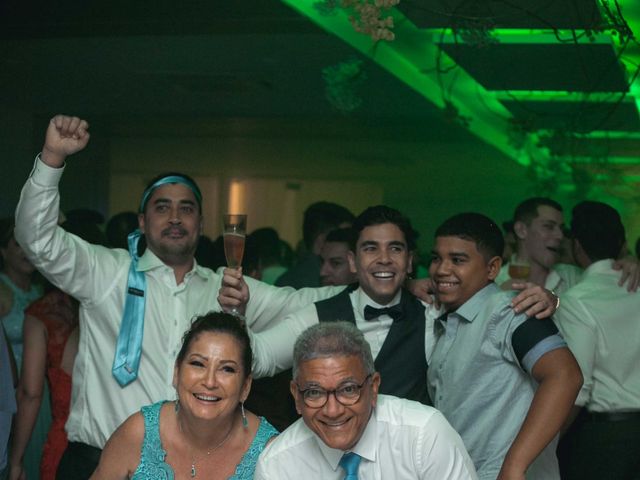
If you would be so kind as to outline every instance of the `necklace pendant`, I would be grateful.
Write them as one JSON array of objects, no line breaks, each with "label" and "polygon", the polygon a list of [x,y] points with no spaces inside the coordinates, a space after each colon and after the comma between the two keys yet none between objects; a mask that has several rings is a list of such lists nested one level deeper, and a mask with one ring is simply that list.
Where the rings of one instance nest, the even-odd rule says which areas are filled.
[{"label": "necklace pendant", "polygon": [[192,463],[191,468],[191,478],[195,478],[196,476],[196,472],[195,465],[196,464]]}]

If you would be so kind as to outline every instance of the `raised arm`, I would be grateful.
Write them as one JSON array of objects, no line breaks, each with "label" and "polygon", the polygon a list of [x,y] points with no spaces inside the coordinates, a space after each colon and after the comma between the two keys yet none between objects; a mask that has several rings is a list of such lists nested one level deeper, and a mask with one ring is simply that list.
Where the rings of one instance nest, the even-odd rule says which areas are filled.
[{"label": "raised arm", "polygon": [[46,363],[46,351],[47,337],[45,327],[41,321],[30,315],[25,316],[23,334],[24,344],[21,375],[17,391],[17,412],[15,420],[9,463],[11,467],[9,474],[9,480],[26,479],[23,464],[25,450],[31,436],[42,400],[45,377]]},{"label": "raised arm", "polygon": [[578,364],[568,348],[557,348],[546,353],[533,365],[532,375],[539,384],[526,417],[506,456],[497,480],[524,480],[527,468],[549,443],[560,430],[565,420],[569,414],[582,384],[582,377]]},{"label": "raised arm", "polygon": [[55,116],[49,123],[42,152],[23,188],[16,212],[15,238],[31,261],[52,283],[81,301],[88,299],[95,299],[107,294],[114,282],[123,280],[101,275],[109,261],[116,261],[117,255],[127,255],[123,250],[119,253],[105,248],[94,246],[66,232],[58,226],[60,199],[58,185],[64,169],[63,164],[67,155],[77,152],[86,146],[89,138],[86,122],[74,117]]},{"label": "raised arm", "polygon": [[298,336],[305,330],[318,322],[315,306],[311,304],[296,313],[286,316],[273,327],[256,333],[249,330],[249,334],[253,353],[253,374],[255,378],[259,378],[276,374],[292,367],[293,361],[293,347]]},{"label": "raised arm", "polygon": [[85,120],[75,117],[61,115],[57,115],[51,119],[46,133],[45,142],[42,151],[41,158],[44,163],[53,168],[58,168],[62,167],[67,156],[78,152],[85,148],[89,140],[90,136],[88,132],[89,125]]}]

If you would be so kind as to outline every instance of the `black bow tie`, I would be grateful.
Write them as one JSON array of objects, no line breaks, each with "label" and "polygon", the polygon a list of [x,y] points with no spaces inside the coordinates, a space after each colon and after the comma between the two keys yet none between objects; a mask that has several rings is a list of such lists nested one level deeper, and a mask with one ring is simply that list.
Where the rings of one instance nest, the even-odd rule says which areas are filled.
[{"label": "black bow tie", "polygon": [[395,321],[402,317],[402,308],[400,303],[393,306],[381,308],[377,308],[367,305],[364,309],[364,316],[365,320],[370,320],[378,317],[385,314],[389,316]]}]

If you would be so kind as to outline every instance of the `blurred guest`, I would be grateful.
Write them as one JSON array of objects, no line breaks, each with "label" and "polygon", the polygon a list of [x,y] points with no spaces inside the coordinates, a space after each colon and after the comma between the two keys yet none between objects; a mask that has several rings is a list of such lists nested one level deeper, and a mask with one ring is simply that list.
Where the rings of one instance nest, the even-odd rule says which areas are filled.
[{"label": "blurred guest", "polygon": [[66,210],[64,217],[64,221],[70,222],[70,224],[77,225],[93,225],[97,226],[104,223],[104,216],[96,210],[87,208],[75,208],[77,209]]},{"label": "blurred guest", "polygon": [[584,377],[584,383],[573,410],[577,418],[561,440],[558,452],[563,480],[582,480],[599,479],[634,480],[640,472],[640,325],[637,318],[640,307],[640,296],[618,287],[619,274],[612,267],[625,242],[625,230],[617,211],[604,203],[587,201],[574,206],[571,225],[575,258],[585,270],[582,280],[562,296],[562,305],[555,315],[556,323],[578,361]]},{"label": "blurred guest", "polygon": [[15,378],[16,378],[15,366],[9,349],[9,345],[3,328],[0,324],[0,479],[6,478],[7,462],[7,449],[13,416],[16,411],[16,401],[14,393]]},{"label": "blurred guest", "polygon": [[303,227],[303,238],[306,254],[297,264],[277,279],[276,286],[291,286],[295,288],[312,287],[320,287],[320,262],[319,255],[327,233],[336,228],[349,227],[354,217],[352,213],[344,207],[331,202],[316,202],[308,207],[304,212]]},{"label": "blurred guest", "polygon": [[23,340],[22,335],[24,319],[24,310],[30,303],[42,295],[42,287],[33,283],[35,268],[26,256],[14,238],[14,223],[13,218],[5,218],[0,221],[0,251],[1,257],[0,270],[0,280],[10,291],[10,300],[11,308],[2,318],[2,323],[7,333],[16,362],[19,369],[21,364],[23,347]]},{"label": "blurred guest", "polygon": [[512,256],[516,253],[517,249],[517,243],[514,230],[513,229],[514,222],[511,220],[502,222],[502,227],[504,238],[505,245],[504,250],[502,256],[503,260],[503,264],[508,263]]},{"label": "blurred guest", "polygon": [[[28,305],[42,295],[42,287],[33,282],[35,269],[14,237],[14,218],[6,218],[0,221],[0,253],[2,258],[0,280],[9,292],[7,303],[11,305],[10,309],[0,319],[8,338],[19,373],[22,365],[23,349],[23,333],[25,318],[25,310]],[[44,443],[51,424],[51,409],[48,388],[45,388],[44,395],[45,401],[41,403],[31,437],[24,453],[28,478],[37,478]]]},{"label": "blurred guest", "polygon": [[178,400],[160,402],[144,407],[124,422],[107,442],[93,479],[127,479],[150,480],[194,477],[199,478],[252,479],[258,457],[267,443],[278,432],[263,418],[259,418],[244,408],[244,402],[251,387],[251,370],[252,356],[250,344],[245,328],[237,318],[225,313],[211,313],[196,319],[184,338],[182,346],[175,363],[173,381]]},{"label": "blurred guest", "polygon": [[[49,291],[40,299],[30,305],[25,312],[24,333],[24,345],[21,375],[17,393],[18,405],[10,459],[10,480],[20,480],[25,470],[24,459],[25,448],[28,442],[42,402],[46,375],[52,406],[52,422],[43,451],[40,467],[40,480],[51,480],[55,478],[59,461],[67,445],[67,436],[64,428],[69,412],[71,392],[71,374],[78,346],[78,302],[57,288],[49,285]],[[67,217],[62,226],[65,230],[93,244],[106,245],[106,238],[92,218]]]},{"label": "blurred guest", "polygon": [[298,411],[303,417],[268,445],[258,463],[255,478],[259,480],[307,479],[311,480],[368,479],[420,480],[435,479],[462,480],[477,478],[473,464],[460,437],[438,410],[421,404],[391,396],[379,395],[380,375],[375,370],[370,348],[362,333],[353,325],[346,322],[332,322],[315,325],[304,331],[295,343],[293,378],[289,386]]},{"label": "blurred guest", "polygon": [[209,268],[214,269],[219,267],[216,255],[215,249],[216,247],[213,241],[207,235],[200,235],[194,256],[199,265]]},{"label": "blurred guest", "polygon": [[355,233],[351,227],[333,230],[327,234],[325,242],[322,247],[320,253],[321,260],[320,279],[322,285],[348,285],[357,281],[357,277],[355,273],[351,272],[349,263],[348,254],[352,247],[356,242]]},{"label": "blurred guest", "polygon": [[260,279],[267,284],[273,285],[275,282],[287,269],[283,264],[281,252],[281,241],[275,229],[267,227],[253,230],[247,239],[247,243],[254,246],[256,250],[258,259],[258,266],[260,273]]},{"label": "blurred guest", "polygon": [[[496,279],[496,283],[506,290],[512,288],[513,284],[528,281],[544,287],[556,293],[561,294],[577,283],[581,279],[582,271],[578,266],[559,263],[564,235],[564,217],[561,205],[552,199],[541,197],[533,197],[522,202],[516,207],[513,219],[514,223],[513,228],[516,236],[517,244],[516,259],[524,264],[528,265],[528,275],[526,279],[512,279],[509,273],[509,264],[503,265]],[[635,291],[640,283],[640,270],[637,259],[629,257],[617,262],[615,268],[622,271],[620,279],[620,286],[627,280],[627,287],[629,291]]]},{"label": "blurred guest", "polygon": [[109,246],[113,248],[121,248],[127,250],[128,248],[128,244],[127,239],[129,234],[135,230],[138,226],[138,222],[137,215],[131,211],[125,211],[112,216],[107,223],[105,232]]}]

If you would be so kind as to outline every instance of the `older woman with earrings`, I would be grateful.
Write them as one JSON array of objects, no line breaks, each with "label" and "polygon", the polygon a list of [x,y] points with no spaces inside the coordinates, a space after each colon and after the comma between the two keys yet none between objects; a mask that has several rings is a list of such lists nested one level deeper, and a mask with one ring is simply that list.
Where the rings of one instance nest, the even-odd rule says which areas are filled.
[{"label": "older woman with earrings", "polygon": [[114,433],[107,443],[92,479],[126,479],[145,480],[202,478],[243,480],[252,478],[257,459],[266,444],[278,432],[263,418],[259,418],[244,409],[244,402],[250,392],[252,355],[249,338],[240,320],[226,313],[210,313],[196,319],[184,337],[182,346],[175,363],[173,383],[177,391],[177,400],[173,402],[166,401],[147,406],[127,419]]}]

